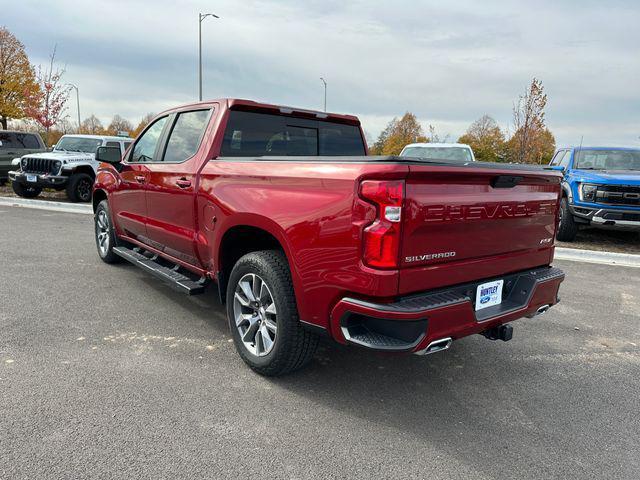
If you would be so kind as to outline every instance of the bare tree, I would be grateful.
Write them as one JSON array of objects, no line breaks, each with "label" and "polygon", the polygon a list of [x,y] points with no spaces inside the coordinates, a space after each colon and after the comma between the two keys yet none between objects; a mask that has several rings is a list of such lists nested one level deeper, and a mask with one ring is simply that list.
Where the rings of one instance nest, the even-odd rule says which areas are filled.
[{"label": "bare tree", "polygon": [[437,132],[435,126],[434,126],[430,124],[428,127],[428,131],[429,133],[428,138],[429,142],[436,143],[447,143],[450,137],[450,134],[447,134],[442,137]]},{"label": "bare tree", "polygon": [[91,134],[96,135],[104,133],[104,128],[100,120],[93,114],[87,118],[82,121],[80,129],[80,133],[87,134]]},{"label": "bare tree", "polygon": [[44,69],[39,65],[36,76],[40,89],[32,96],[30,104],[26,110],[27,115],[35,120],[44,129],[45,135],[45,143],[49,144],[48,134],[51,128],[57,124],[63,119],[71,87],[63,83],[62,77],[65,72],[65,69],[60,69],[55,66],[56,46],[50,56],[50,61],[48,69]]},{"label": "bare tree", "polygon": [[109,134],[113,135],[117,135],[121,132],[125,132],[129,133],[133,131],[133,126],[131,122],[116,114],[113,118],[107,130]]},{"label": "bare tree", "polygon": [[530,85],[523,95],[519,96],[517,101],[513,104],[513,121],[515,132],[512,140],[514,140],[512,154],[516,162],[532,163],[529,153],[534,142],[537,136],[541,135],[546,129],[545,125],[544,112],[547,102],[547,96],[544,92],[544,88],[542,82],[534,77]]}]

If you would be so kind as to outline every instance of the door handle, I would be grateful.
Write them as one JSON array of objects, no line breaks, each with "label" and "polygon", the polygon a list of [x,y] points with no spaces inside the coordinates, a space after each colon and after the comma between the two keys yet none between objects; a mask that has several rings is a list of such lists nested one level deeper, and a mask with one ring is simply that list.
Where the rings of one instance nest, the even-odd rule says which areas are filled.
[{"label": "door handle", "polygon": [[139,183],[145,183],[146,177],[141,175],[137,175],[133,178]]},{"label": "door handle", "polygon": [[187,178],[183,178],[176,181],[176,185],[181,188],[187,188],[191,186],[191,181],[186,179]]}]

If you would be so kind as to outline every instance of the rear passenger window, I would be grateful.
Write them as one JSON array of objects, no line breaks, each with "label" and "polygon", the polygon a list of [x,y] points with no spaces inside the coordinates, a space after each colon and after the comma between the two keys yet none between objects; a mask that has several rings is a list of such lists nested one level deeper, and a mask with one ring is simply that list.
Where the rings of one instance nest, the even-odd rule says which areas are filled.
[{"label": "rear passenger window", "polygon": [[1,143],[0,148],[4,149],[15,148],[20,148],[17,144],[14,133],[0,132],[0,141]]},{"label": "rear passenger window", "polygon": [[107,143],[106,141],[106,146],[109,147],[116,147],[120,148],[120,143],[118,142],[112,141],[108,141]]},{"label": "rear passenger window", "polygon": [[564,156],[566,151],[562,150],[562,151],[557,152],[553,159],[552,158],[551,164],[552,166],[556,166],[559,165],[562,160],[563,156]]},{"label": "rear passenger window", "polygon": [[166,162],[177,163],[182,162],[190,158],[197,152],[209,118],[210,110],[202,110],[198,111],[185,112],[178,114],[167,144],[163,160]]}]

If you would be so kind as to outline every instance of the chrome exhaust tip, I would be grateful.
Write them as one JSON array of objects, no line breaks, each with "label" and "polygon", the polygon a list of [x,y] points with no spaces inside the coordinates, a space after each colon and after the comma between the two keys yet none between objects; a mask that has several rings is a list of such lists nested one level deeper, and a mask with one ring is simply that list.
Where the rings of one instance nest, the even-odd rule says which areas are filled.
[{"label": "chrome exhaust tip", "polygon": [[541,315],[545,313],[550,309],[551,305],[547,304],[546,305],[540,306],[537,310],[535,315]]},{"label": "chrome exhaust tip", "polygon": [[440,339],[431,342],[426,348],[419,351],[415,352],[416,355],[426,355],[443,351],[449,349],[453,341],[451,337],[448,337]]},{"label": "chrome exhaust tip", "polygon": [[546,304],[541,306],[537,309],[535,313],[528,315],[527,314],[527,318],[533,318],[537,316],[541,315],[545,313],[551,308],[551,304]]}]

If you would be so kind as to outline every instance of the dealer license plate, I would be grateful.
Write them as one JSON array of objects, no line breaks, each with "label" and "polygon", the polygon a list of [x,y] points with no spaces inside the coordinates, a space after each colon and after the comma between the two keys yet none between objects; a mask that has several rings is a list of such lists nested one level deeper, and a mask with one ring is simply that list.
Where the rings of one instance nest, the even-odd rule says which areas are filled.
[{"label": "dealer license plate", "polygon": [[475,309],[478,310],[501,304],[502,300],[502,292],[504,281],[502,280],[495,281],[484,283],[477,287]]},{"label": "dealer license plate", "polygon": [[37,181],[37,175],[27,175],[27,182],[36,183]]}]

